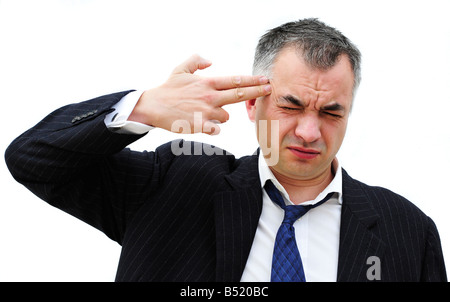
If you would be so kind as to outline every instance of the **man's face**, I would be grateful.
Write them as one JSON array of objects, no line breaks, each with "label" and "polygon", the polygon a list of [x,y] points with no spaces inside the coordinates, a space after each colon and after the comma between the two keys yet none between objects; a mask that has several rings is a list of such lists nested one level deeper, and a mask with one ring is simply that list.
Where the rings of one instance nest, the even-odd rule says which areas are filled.
[{"label": "man's face", "polygon": [[[266,154],[265,146],[272,146],[270,133],[261,135],[259,121],[267,121],[269,127],[272,120],[279,120],[279,134],[277,143],[279,148],[278,161],[271,168],[274,174],[297,180],[311,180],[330,171],[330,166],[342,143],[345,134],[352,100],[353,74],[350,62],[346,56],[341,56],[337,63],[332,68],[325,70],[311,69],[304,61],[294,48],[285,48],[278,56],[273,66],[271,84],[273,89],[271,95],[246,102],[249,118],[256,123],[258,138],[262,151]],[[262,144],[261,139],[269,141]]]}]

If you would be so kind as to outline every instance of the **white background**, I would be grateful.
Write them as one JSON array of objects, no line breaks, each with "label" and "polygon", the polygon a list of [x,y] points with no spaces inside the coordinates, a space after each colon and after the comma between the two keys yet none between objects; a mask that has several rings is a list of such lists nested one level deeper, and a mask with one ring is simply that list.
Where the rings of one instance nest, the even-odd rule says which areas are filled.
[{"label": "white background", "polygon": [[[372,185],[384,186],[408,198],[434,220],[439,230],[448,267],[450,259],[450,180],[450,35],[449,0],[407,1],[392,0],[362,1],[243,0],[211,1],[44,1],[0,0],[0,149],[3,153],[10,142],[53,110],[64,105],[127,89],[146,89],[163,83],[174,67],[196,52],[212,61],[214,65],[198,74],[208,76],[250,74],[254,49],[258,39],[267,30],[286,22],[307,17],[316,17],[340,30],[359,47],[363,55],[363,80],[357,95],[346,138],[339,155],[342,165],[355,178]],[[120,253],[120,246],[95,229],[46,204],[13,180],[2,159],[0,163],[0,281],[113,281]],[[226,107],[231,115],[230,121],[222,127],[222,134],[214,138],[202,134],[187,138],[213,143],[240,156],[253,153],[257,146],[253,126],[247,118],[243,103]],[[178,136],[156,130],[131,146],[138,150],[149,150]]]}]

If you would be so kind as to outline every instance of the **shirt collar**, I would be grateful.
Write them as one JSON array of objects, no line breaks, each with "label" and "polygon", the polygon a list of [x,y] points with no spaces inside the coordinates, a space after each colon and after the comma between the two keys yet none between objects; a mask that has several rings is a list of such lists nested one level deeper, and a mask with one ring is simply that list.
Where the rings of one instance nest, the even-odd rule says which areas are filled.
[{"label": "shirt collar", "polygon": [[[342,205],[342,170],[339,162],[336,157],[332,163],[335,174],[334,178],[328,186],[313,200],[307,201],[302,204],[313,204],[321,200],[329,193],[333,192],[337,193],[337,201]],[[281,192],[284,198],[289,204],[293,204],[290,200],[288,193],[275,177],[266,162],[263,156],[263,152],[259,152],[258,164],[260,181],[263,188],[267,180],[271,180],[279,191]]]}]

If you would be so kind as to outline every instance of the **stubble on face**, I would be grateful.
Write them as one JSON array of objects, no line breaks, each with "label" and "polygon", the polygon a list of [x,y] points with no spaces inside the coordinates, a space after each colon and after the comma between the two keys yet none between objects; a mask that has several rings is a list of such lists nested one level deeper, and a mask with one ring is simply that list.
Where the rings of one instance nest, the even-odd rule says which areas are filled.
[{"label": "stubble on face", "polygon": [[279,147],[279,161],[270,167],[276,177],[292,183],[321,182],[331,176],[331,165],[342,143],[345,134],[349,109],[351,105],[352,97],[353,73],[348,59],[344,55],[330,70],[323,70],[311,69],[298,54],[296,50],[285,49],[281,52],[274,65],[272,83],[272,94],[256,101],[256,110],[255,121],[264,120],[278,120],[280,129],[277,143]]}]

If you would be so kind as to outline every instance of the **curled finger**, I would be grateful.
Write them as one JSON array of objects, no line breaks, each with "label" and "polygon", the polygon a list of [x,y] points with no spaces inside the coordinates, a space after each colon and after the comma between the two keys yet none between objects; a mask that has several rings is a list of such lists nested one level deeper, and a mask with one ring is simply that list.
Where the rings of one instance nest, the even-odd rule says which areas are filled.
[{"label": "curled finger", "polygon": [[210,120],[207,120],[203,122],[203,127],[202,132],[206,134],[213,135],[218,135],[220,132],[220,126],[216,123],[215,122]]}]

